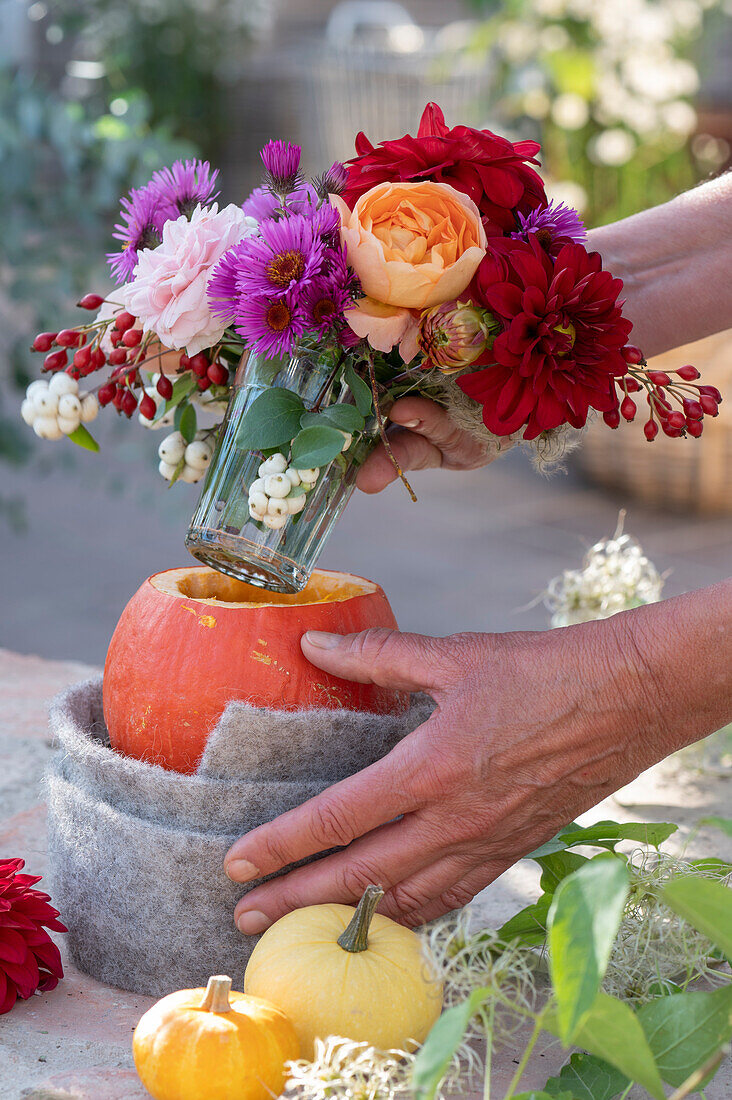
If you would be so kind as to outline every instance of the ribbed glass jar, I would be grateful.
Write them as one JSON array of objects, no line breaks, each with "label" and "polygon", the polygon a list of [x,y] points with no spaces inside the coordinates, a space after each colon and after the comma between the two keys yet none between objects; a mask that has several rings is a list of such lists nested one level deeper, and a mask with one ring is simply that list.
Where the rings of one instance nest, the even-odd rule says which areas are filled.
[{"label": "ribbed glass jar", "polygon": [[374,419],[367,421],[366,429],[355,438],[346,452],[321,470],[314,488],[308,492],[305,509],[289,518],[283,528],[272,530],[253,520],[249,513],[249,487],[257,477],[263,454],[238,448],[236,442],[240,419],[256,398],[270,386],[284,387],[298,394],[307,409],[352,401],[348,387],[340,384],[336,393],[331,380],[332,357],[320,359],[316,354],[293,357],[286,365],[246,352],[237,371],[225,418],[197,507],[186,537],[186,546],[195,558],[225,574],[274,591],[294,593],[304,589],[325,543],[354,490],[357,471],[376,442],[377,430]]}]

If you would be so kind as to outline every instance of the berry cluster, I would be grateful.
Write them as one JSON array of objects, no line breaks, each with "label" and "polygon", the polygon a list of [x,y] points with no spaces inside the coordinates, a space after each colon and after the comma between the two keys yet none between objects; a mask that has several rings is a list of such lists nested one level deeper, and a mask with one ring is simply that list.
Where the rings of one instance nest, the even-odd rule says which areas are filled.
[{"label": "berry cluster", "polygon": [[[615,408],[603,414],[604,421],[610,428],[618,428],[621,417],[629,422],[635,418],[637,407],[632,395],[644,391],[650,414],[644,425],[644,433],[648,441],[654,441],[660,428],[667,437],[675,438],[688,435],[698,439],[703,431],[703,419],[705,415],[716,417],[723,396],[715,386],[694,384],[700,377],[699,371],[690,364],[673,371],[649,370],[640,348],[629,345],[622,351],[628,366],[628,373],[617,380],[623,396]],[[680,407],[674,409],[672,401]]]},{"label": "berry cluster", "polygon": [[217,361],[212,362],[204,352],[200,352],[189,358],[185,353],[180,356],[180,371],[189,370],[198,378],[197,384],[199,391],[206,391],[212,384],[219,385],[227,385],[229,380],[229,371],[221,362]]},{"label": "berry cluster", "polygon": [[267,459],[259,466],[257,479],[252,482],[248,490],[249,513],[252,518],[272,529],[281,529],[287,521],[288,516],[297,514],[305,507],[306,495],[315,485],[320,473],[318,468],[302,469],[289,466],[286,456],[281,453],[276,453]]},{"label": "berry cluster", "polygon": [[92,393],[80,393],[78,381],[67,373],[59,371],[50,380],[40,379],[32,382],[28,387],[21,408],[21,415],[24,421],[41,439],[54,440],[70,435],[79,428],[80,424],[93,421],[97,416],[99,408],[96,396]]},{"label": "berry cluster", "polygon": [[167,481],[180,480],[189,483],[195,483],[202,479],[211,461],[213,449],[209,441],[210,431],[202,430],[197,432],[194,441],[187,443],[180,431],[176,431],[165,437],[158,448],[159,464],[159,472]]}]

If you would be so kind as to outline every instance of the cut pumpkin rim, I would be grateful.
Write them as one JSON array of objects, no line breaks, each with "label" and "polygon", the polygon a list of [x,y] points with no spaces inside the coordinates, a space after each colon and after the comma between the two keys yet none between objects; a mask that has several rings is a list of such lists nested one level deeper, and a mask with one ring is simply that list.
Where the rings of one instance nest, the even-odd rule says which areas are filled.
[{"label": "cut pumpkin rim", "polygon": [[372,594],[379,591],[379,586],[374,582],[353,574],[319,569],[314,570],[311,579],[301,592],[289,594],[275,592],[249,584],[202,565],[165,570],[150,577],[147,582],[160,592],[172,598],[211,607],[238,609],[246,608],[251,609],[278,606],[306,606],[344,602],[353,598]]}]

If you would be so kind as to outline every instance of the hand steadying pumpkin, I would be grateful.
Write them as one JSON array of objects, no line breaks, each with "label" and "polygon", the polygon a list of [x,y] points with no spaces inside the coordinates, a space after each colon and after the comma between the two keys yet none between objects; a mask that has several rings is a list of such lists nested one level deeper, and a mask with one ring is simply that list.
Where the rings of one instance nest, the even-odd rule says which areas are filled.
[{"label": "hand steadying pumpkin", "polygon": [[437,639],[379,629],[348,636],[308,633],[301,642],[305,656],[320,668],[345,679],[428,693],[438,705],[432,717],[382,760],[235,842],[226,857],[226,873],[239,883],[276,872],[292,862],[339,845],[346,849],[253,889],[237,906],[235,917],[242,933],[259,933],[289,910],[321,902],[355,902],[370,881],[386,888],[380,911],[412,927],[464,904],[502,872],[574,818],[669,753],[717,729],[732,718],[732,669],[729,659],[732,612],[732,580],[698,592],[620,614],[611,619],[541,633],[469,634]]}]

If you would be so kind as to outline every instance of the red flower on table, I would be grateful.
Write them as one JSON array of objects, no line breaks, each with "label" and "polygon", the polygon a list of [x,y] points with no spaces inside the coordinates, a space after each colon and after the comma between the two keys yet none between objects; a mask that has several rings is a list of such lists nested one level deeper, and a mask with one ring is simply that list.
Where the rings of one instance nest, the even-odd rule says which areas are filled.
[{"label": "red flower on table", "polygon": [[553,261],[532,234],[528,242],[506,239],[493,241],[467,293],[478,305],[489,309],[504,326],[490,349],[495,365],[460,377],[457,383],[465,393],[483,405],[483,421],[491,432],[506,436],[524,427],[523,439],[530,440],[567,422],[577,429],[585,425],[590,407],[602,412],[617,408],[618,400],[614,379],[627,373],[627,365],[621,353],[633,325],[624,318],[617,300],[623,283],[602,268],[600,255],[573,243],[565,244]]},{"label": "red flower on table", "polygon": [[480,210],[487,234],[494,236],[515,230],[517,226],[515,211],[526,213],[547,202],[542,180],[529,164],[537,164],[538,143],[529,140],[513,143],[489,131],[463,126],[447,127],[441,109],[431,102],[423,113],[417,136],[407,135],[400,139],[385,141],[374,147],[362,132],[356,138],[357,156],[347,163],[348,178],[341,196],[351,209],[360,196],[378,184],[388,181],[433,181],[448,184],[473,199]]},{"label": "red flower on table", "polygon": [[44,991],[52,990],[63,976],[63,972],[59,950],[48,935],[46,928],[62,932],[68,930],[57,919],[58,911],[50,906],[50,896],[32,888],[41,878],[19,873],[24,865],[24,860],[18,858],[0,860],[0,1014],[10,1011],[18,998],[27,999],[38,989]]}]

